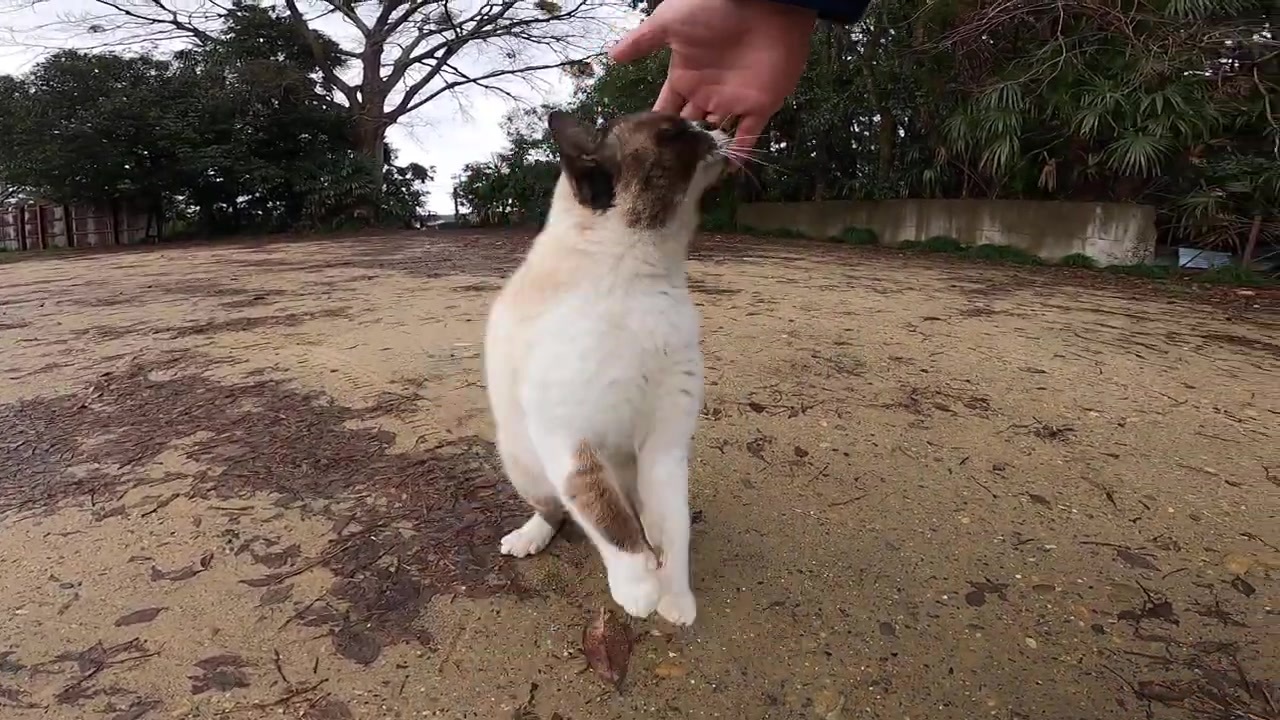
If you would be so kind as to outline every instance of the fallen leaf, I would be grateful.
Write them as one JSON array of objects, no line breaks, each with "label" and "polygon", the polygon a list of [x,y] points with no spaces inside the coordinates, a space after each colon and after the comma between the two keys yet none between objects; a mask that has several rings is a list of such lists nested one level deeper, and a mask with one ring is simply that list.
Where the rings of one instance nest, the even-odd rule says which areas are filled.
[{"label": "fallen leaf", "polygon": [[1125,564],[1132,568],[1155,571],[1161,570],[1154,562],[1145,556],[1124,548],[1120,548],[1116,550],[1116,558]]},{"label": "fallen leaf", "polygon": [[294,584],[287,584],[271,587],[263,592],[258,604],[259,607],[268,607],[276,605],[288,599],[291,595],[294,588]]},{"label": "fallen leaf", "polygon": [[246,673],[242,670],[237,668],[224,667],[206,673],[201,676],[190,677],[192,683],[190,691],[194,696],[213,690],[224,692],[228,692],[235,689],[249,687],[251,683]]},{"label": "fallen leaf", "polygon": [[589,665],[601,679],[617,688],[625,679],[633,646],[633,640],[629,625],[610,610],[602,608],[594,619],[584,628],[582,642],[584,655]]},{"label": "fallen leaf", "polygon": [[114,620],[114,627],[123,627],[138,624],[148,623],[152,621],[162,612],[167,608],[161,607],[153,607],[137,610],[129,613]]},{"label": "fallen leaf", "polygon": [[210,671],[226,667],[246,667],[252,665],[242,657],[236,654],[230,653],[224,653],[207,657],[197,661],[194,665],[199,668],[206,671]]},{"label": "fallen leaf", "polygon": [[165,571],[154,565],[150,568],[150,580],[155,581],[163,580],[172,582],[188,580],[209,569],[213,559],[213,552],[208,552],[201,556],[197,561],[177,570]]},{"label": "fallen leaf", "polygon": [[302,720],[353,720],[354,716],[345,702],[330,697],[326,697],[310,705],[303,713]]},{"label": "fallen leaf", "polygon": [[1250,583],[1242,577],[1238,576],[1231,580],[1230,586],[1242,595],[1246,597],[1251,597],[1256,592],[1256,588]]},{"label": "fallen leaf", "polygon": [[654,670],[654,674],[662,678],[675,678],[682,677],[688,673],[687,668],[677,660],[672,658],[668,658],[657,665]]},{"label": "fallen leaf", "polygon": [[275,584],[280,576],[270,575],[261,577],[242,579],[237,582],[253,588],[264,587]]},{"label": "fallen leaf", "polygon": [[812,706],[814,715],[823,720],[839,720],[846,701],[844,694],[832,689],[824,689],[815,695]]},{"label": "fallen leaf", "polygon": [[159,708],[163,705],[162,701],[155,699],[141,699],[133,702],[124,710],[114,715],[110,716],[109,720],[139,720],[148,714],[153,710]]},{"label": "fallen leaf", "polygon": [[1138,681],[1137,686],[1137,694],[1142,698],[1163,703],[1181,702],[1191,697],[1194,693],[1185,687],[1170,686],[1156,681]]},{"label": "fallen leaf", "polygon": [[347,625],[335,632],[332,638],[332,643],[335,651],[341,656],[358,664],[368,665],[377,660],[381,653],[382,645],[378,638],[368,632],[360,630],[353,626]]}]

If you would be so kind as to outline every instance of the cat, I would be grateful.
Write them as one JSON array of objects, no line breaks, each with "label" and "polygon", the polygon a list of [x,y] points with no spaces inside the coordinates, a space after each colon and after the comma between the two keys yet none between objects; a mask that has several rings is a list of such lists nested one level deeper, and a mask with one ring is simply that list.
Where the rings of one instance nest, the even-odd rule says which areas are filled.
[{"label": "cat", "polygon": [[667,114],[640,113],[619,117],[599,130],[585,128],[566,112],[549,115],[550,132],[559,154],[561,169],[546,222],[523,261],[503,287],[489,312],[484,347],[485,380],[502,466],[514,487],[535,512],[526,523],[501,539],[500,552],[517,558],[532,555],[547,547],[568,512],[590,539],[603,559],[613,600],[632,616],[647,617],[655,611],[668,622],[687,626],[696,618],[696,602],[690,586],[688,474],[692,439],[702,405],[703,374],[698,313],[688,292],[684,264],[698,222],[700,197],[728,171],[731,136]]}]

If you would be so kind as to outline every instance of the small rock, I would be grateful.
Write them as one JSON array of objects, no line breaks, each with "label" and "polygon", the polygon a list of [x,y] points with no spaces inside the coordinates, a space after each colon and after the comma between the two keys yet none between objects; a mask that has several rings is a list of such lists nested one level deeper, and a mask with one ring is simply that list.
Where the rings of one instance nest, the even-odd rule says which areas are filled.
[{"label": "small rock", "polygon": [[1023,639],[1025,643],[1030,649],[1037,649],[1038,645],[1037,641],[1031,637],[1027,637]]},{"label": "small rock", "polygon": [[1227,555],[1224,559],[1224,564],[1227,570],[1233,574],[1239,576],[1246,574],[1253,564],[1253,559],[1247,556],[1235,553]]}]

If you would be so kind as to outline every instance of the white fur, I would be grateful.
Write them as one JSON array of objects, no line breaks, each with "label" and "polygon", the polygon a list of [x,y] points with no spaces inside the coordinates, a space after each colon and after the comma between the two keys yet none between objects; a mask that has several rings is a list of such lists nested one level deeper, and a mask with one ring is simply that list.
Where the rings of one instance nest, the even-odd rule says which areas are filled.
[{"label": "white fur", "polygon": [[[549,218],[523,263],[503,289],[491,311],[485,339],[485,379],[504,468],[520,493],[532,503],[558,498],[595,544],[605,564],[612,596],[628,614],[644,617],[656,609],[667,621],[688,625],[696,617],[696,603],[690,587],[688,471],[691,442],[703,399],[703,367],[699,344],[699,316],[687,290],[684,262],[698,220],[697,203],[702,193],[724,171],[722,157],[705,158],[671,223],[659,230],[639,231],[625,226],[623,205],[600,215],[577,204],[565,177],[558,182]],[[575,466],[575,450],[584,440],[598,451],[623,491],[636,505],[649,542],[662,553],[661,564],[649,553],[627,553],[609,543],[565,501],[565,484]],[[550,540],[556,528],[537,515],[502,540],[501,552],[519,557],[539,552]]]}]

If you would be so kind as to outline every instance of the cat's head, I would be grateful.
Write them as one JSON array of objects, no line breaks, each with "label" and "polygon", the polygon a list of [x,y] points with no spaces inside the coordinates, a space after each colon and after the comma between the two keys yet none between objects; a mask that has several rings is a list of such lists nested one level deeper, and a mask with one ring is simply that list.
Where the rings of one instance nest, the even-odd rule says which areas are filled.
[{"label": "cat's head", "polygon": [[731,138],[719,130],[707,130],[677,116],[648,112],[631,114],[616,119],[599,129],[585,127],[567,112],[552,112],[549,121],[551,134],[559,150],[562,170],[578,203],[594,212],[619,214],[627,226],[643,229],[657,229],[667,226],[682,209],[696,208],[703,193],[725,174],[729,164],[725,151]]}]

